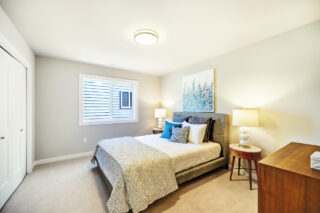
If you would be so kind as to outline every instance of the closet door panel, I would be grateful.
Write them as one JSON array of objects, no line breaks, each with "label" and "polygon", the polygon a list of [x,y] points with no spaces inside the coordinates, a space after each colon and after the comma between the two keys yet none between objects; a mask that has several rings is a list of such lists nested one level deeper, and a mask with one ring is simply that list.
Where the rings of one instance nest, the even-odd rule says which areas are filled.
[{"label": "closet door panel", "polygon": [[9,98],[8,105],[9,111],[8,116],[10,133],[9,144],[9,175],[15,177],[20,177],[25,174],[26,168],[26,135],[25,131],[26,125],[26,72],[24,68],[18,63],[13,60],[10,64],[10,67],[8,75],[9,77],[9,84],[8,91]]},{"label": "closet door panel", "polygon": [[19,86],[20,84],[19,93],[19,97],[20,105],[19,103],[20,109],[19,107],[20,113],[19,122],[19,126],[18,130],[19,134],[20,148],[19,153],[20,151],[19,157],[20,155],[19,164],[19,165],[21,169],[21,175],[25,176],[26,172],[26,167],[27,157],[26,153],[27,147],[26,139],[27,137],[26,132],[27,126],[26,128],[27,122],[27,84],[26,86],[27,77],[25,68],[23,66],[23,69],[20,69],[19,78]]},{"label": "closet door panel", "polygon": [[0,210],[10,196],[22,181],[26,173],[26,71],[24,67],[4,50],[0,48]]},{"label": "closet door panel", "polygon": [[7,103],[8,97],[8,72],[9,66],[6,53],[2,51],[0,51],[0,198],[7,186],[9,181],[8,178],[9,171],[7,170],[9,169],[8,154],[9,147],[8,146],[8,114],[7,115],[8,107]]}]

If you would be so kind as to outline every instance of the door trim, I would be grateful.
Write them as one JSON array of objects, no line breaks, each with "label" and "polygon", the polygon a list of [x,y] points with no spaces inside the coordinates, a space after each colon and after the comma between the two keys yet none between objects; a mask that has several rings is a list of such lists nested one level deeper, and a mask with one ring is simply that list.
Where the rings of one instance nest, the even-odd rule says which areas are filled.
[{"label": "door trim", "polygon": [[27,72],[27,67],[18,59],[4,48],[0,45],[0,48],[3,50],[10,56],[22,65],[26,70]]}]

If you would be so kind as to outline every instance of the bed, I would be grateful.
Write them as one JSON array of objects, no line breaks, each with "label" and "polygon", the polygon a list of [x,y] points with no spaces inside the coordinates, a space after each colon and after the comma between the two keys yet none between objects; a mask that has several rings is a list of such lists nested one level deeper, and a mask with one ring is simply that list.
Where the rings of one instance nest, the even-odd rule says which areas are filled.
[{"label": "bed", "polygon": [[[226,114],[190,112],[174,112],[173,116],[191,116],[205,118],[211,118],[215,120],[213,133],[209,136],[210,142],[204,143],[200,145],[190,144],[182,144],[170,142],[166,139],[160,138],[159,134],[134,137],[130,137],[110,139],[104,142],[99,142],[97,148],[94,158],[104,177],[108,186],[111,190],[111,195],[107,203],[108,208],[110,212],[126,212],[131,209],[134,212],[138,212],[146,208],[151,203],[160,198],[165,196],[178,189],[178,185],[220,167],[227,168],[229,160],[228,155],[229,138],[228,133],[228,119]],[[121,153],[122,157],[117,157]]]},{"label": "bed", "polygon": [[220,144],[221,150],[219,158],[217,158],[207,162],[186,170],[176,173],[177,184],[180,184],[190,180],[199,176],[215,169],[224,166],[227,170],[229,161],[229,134],[228,115],[226,114],[213,113],[187,112],[174,112],[173,115],[182,116],[191,116],[207,118],[211,117],[215,121],[213,134],[211,135],[210,139],[215,142]]}]

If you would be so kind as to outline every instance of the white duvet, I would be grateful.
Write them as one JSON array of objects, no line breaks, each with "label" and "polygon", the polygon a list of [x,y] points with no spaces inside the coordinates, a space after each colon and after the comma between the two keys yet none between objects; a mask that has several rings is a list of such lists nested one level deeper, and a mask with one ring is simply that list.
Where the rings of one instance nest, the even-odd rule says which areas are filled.
[{"label": "white duvet", "polygon": [[213,142],[208,142],[200,144],[184,144],[171,142],[167,139],[160,138],[160,134],[155,134],[153,135],[149,135],[134,137],[139,141],[154,148],[167,154],[172,160],[172,162],[175,173],[185,170],[200,164],[217,158],[220,156],[221,148],[220,144]]}]

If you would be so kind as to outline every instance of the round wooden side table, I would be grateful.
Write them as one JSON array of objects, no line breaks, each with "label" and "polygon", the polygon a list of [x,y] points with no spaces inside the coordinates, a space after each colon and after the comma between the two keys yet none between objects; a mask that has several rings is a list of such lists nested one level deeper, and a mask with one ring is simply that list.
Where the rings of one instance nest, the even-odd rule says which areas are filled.
[{"label": "round wooden side table", "polygon": [[243,159],[248,160],[249,172],[249,178],[250,190],[252,190],[252,172],[251,161],[253,160],[255,165],[255,169],[257,173],[257,178],[258,176],[258,172],[257,161],[261,159],[261,150],[259,147],[251,145],[248,147],[244,147],[239,144],[230,144],[229,147],[229,152],[232,157],[232,161],[230,177],[230,181],[232,180],[232,176],[234,168],[235,159],[237,156],[238,160],[238,169],[238,175],[240,175],[241,163],[241,159]]}]

